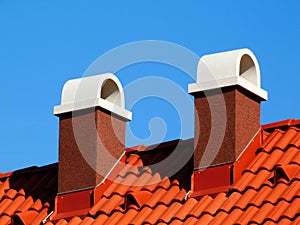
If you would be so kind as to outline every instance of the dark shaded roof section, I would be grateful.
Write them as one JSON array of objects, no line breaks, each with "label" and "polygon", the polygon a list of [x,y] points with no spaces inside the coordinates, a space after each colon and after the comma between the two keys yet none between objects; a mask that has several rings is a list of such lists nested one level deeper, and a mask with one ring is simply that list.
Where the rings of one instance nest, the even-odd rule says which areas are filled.
[{"label": "dark shaded roof section", "polygon": [[45,219],[48,214],[53,210],[55,197],[57,193],[57,182],[58,164],[57,163],[42,167],[32,167],[4,174],[0,174],[0,224],[2,225],[11,224],[12,220],[17,224],[40,224],[41,221]]},{"label": "dark shaded roof section", "polygon": [[191,179],[187,179],[188,176],[191,176],[193,169],[193,163],[194,139],[189,139],[187,140],[175,140],[167,142],[162,143],[158,145],[149,146],[141,151],[137,152],[144,166],[146,166],[150,168],[153,174],[158,173],[162,178],[167,177],[172,181],[174,180],[178,180],[180,187],[185,189],[188,192],[191,188]]}]

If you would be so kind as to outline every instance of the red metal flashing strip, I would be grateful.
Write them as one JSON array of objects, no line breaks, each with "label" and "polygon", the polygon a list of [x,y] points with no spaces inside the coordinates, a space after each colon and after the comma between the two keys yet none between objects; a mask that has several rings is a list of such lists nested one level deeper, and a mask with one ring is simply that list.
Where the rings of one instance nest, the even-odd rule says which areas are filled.
[{"label": "red metal flashing strip", "polygon": [[211,167],[204,169],[195,170],[193,174],[193,193],[190,195],[194,197],[199,197],[206,194],[213,195],[221,191],[228,191],[231,185],[232,181],[232,168],[233,164],[228,164]]},{"label": "red metal flashing strip", "polygon": [[299,126],[300,124],[300,119],[296,120],[295,120],[290,124],[293,126]]},{"label": "red metal flashing strip", "polygon": [[93,203],[92,200],[92,190],[86,190],[82,191],[70,193],[58,195],[56,198],[56,210],[55,208],[56,216],[55,214],[53,220],[59,220],[57,219],[62,218],[71,217],[77,215],[83,215],[88,212]]},{"label": "red metal flashing strip", "polygon": [[[121,170],[126,166],[125,163],[127,156],[126,158],[126,154],[123,155],[123,156],[113,169],[110,174],[106,177],[104,181],[98,185],[97,185],[93,191],[93,199],[94,203],[99,201],[100,200],[102,195],[107,188],[116,180]],[[127,149],[126,150],[127,152]]]},{"label": "red metal flashing strip", "polygon": [[256,155],[256,151],[258,150],[262,143],[262,132],[258,132],[256,136],[254,137],[252,141],[245,150],[239,158],[234,162],[233,167],[233,182],[234,182],[238,180],[242,174],[242,173],[250,163],[255,157]]},{"label": "red metal flashing strip", "polygon": [[12,172],[9,172],[5,173],[0,173],[0,179],[5,178],[11,177],[10,176],[14,173]]},{"label": "red metal flashing strip", "polygon": [[106,181],[97,187],[95,188],[93,196],[94,201],[96,204],[99,200],[100,202],[101,197],[105,190],[109,189],[108,188],[112,183],[113,182],[109,179],[106,180]]},{"label": "red metal flashing strip", "polygon": [[285,120],[281,121],[268,124],[264,125],[262,125],[262,129],[265,130],[278,128],[282,127],[286,127],[292,125],[292,123],[296,120],[293,118],[292,118]]}]

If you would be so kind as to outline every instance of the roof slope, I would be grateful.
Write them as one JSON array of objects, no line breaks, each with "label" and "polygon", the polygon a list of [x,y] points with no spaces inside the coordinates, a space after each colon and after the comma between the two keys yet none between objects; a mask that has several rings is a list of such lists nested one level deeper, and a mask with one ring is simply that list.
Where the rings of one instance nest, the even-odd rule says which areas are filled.
[{"label": "roof slope", "polygon": [[0,174],[0,224],[3,225],[10,224],[13,219],[15,224],[35,224],[39,225],[53,209],[54,201],[57,191],[57,163],[43,167],[32,167],[5,174]]},{"label": "roof slope", "polygon": [[[140,154],[136,152],[132,152],[127,155],[126,163],[131,166],[120,172],[116,181],[109,186],[102,194],[100,199],[90,210],[87,216],[81,217],[76,216],[69,219],[61,219],[57,221],[47,221],[46,225],[77,225],[112,224],[300,224],[300,137],[299,120],[288,125],[276,127],[266,126],[264,132],[264,140],[262,145],[256,152],[256,157],[244,171],[242,176],[232,186],[228,193],[220,193],[214,197],[206,195],[198,199],[189,197],[186,189],[181,185],[182,179],[169,179],[166,175],[165,177],[144,164]],[[0,224],[9,224],[11,216],[20,211],[26,213],[33,211],[29,206],[24,209],[18,204],[11,206],[19,198],[31,198],[16,188],[14,195],[9,194],[14,191],[6,185],[10,178],[2,178],[0,186]],[[41,208],[35,211],[44,216],[40,222],[46,217],[47,213],[41,214],[43,210],[50,214],[49,206],[45,202]],[[148,185],[134,185],[144,183],[148,181],[155,181]],[[46,188],[42,192],[49,193],[54,191]],[[44,176],[50,179],[51,175]],[[11,212],[8,208],[14,208]]]}]

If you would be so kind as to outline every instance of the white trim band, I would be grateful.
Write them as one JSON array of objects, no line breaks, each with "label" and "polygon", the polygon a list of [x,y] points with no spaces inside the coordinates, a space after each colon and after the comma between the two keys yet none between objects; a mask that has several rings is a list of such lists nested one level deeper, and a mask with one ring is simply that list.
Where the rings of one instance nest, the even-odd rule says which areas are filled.
[{"label": "white trim band", "polygon": [[132,113],[129,111],[123,108],[119,107],[119,106],[108,101],[100,98],[95,98],[97,99],[91,99],[74,103],[70,103],[64,104],[57,106],[54,107],[54,113],[55,115],[59,115],[65,113],[81,110],[91,108],[100,107],[113,113],[129,121],[132,120]]},{"label": "white trim band", "polygon": [[263,100],[267,100],[268,98],[268,93],[264,90],[260,88],[259,88],[255,85],[242,77],[230,77],[221,79],[218,80],[208,81],[200,83],[193,83],[188,85],[188,90],[189,94],[193,94],[193,93],[206,91],[224,87],[227,87],[231,86],[236,85],[240,86],[254,94],[259,97]]}]

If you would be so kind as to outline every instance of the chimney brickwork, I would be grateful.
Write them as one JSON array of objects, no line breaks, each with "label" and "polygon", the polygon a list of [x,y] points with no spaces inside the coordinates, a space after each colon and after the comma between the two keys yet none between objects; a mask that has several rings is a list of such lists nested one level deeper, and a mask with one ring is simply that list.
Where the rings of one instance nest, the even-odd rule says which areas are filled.
[{"label": "chimney brickwork", "polygon": [[[247,92],[241,88],[234,86],[235,87],[222,88],[222,93],[214,93],[214,91],[207,92],[206,95],[203,93],[197,93],[194,100],[195,108],[195,115],[197,113],[198,121],[195,125],[196,136],[194,146],[195,146],[194,157],[194,168],[213,165],[218,165],[233,162],[241,153],[243,149],[244,149],[260,128],[260,100],[255,97],[251,98]],[[215,132],[214,134],[211,133],[212,129],[212,119],[210,105],[209,107],[209,102],[215,102],[220,96],[224,98],[226,110],[226,114],[225,118],[226,122],[225,133],[223,133],[223,129],[219,126],[223,126],[223,123],[216,123]],[[222,138],[223,140],[217,154],[213,160],[203,158],[209,155],[204,154],[205,151],[210,152],[215,151],[215,149],[207,149],[207,144],[210,137],[215,138]],[[222,112],[216,112],[216,116],[222,118]]]},{"label": "chimney brickwork", "polygon": [[65,84],[62,95],[62,104],[54,108],[54,112],[59,118],[59,163],[58,186],[58,193],[64,193],[93,188],[102,181],[114,164],[123,153],[125,148],[125,139],[126,121],[131,120],[131,113],[124,109],[124,94],[119,80],[113,74],[104,74],[95,76],[77,79],[69,81]]},{"label": "chimney brickwork", "polygon": [[[253,53],[247,49],[241,49],[232,51],[203,56],[199,61],[197,75],[197,83],[189,85],[189,93],[194,96],[195,118],[194,169],[199,168],[220,165],[234,162],[239,156],[255,135],[260,130],[260,102],[267,99],[267,93],[260,88],[260,72],[258,63]],[[209,141],[214,144],[209,145]],[[220,142],[219,146],[215,144]]]},{"label": "chimney brickwork", "polygon": [[[59,186],[58,192],[60,193],[94,187],[101,182],[105,174],[112,166],[110,161],[104,160],[106,157],[104,147],[116,160],[120,157],[124,151],[125,148],[124,143],[125,137],[126,121],[113,116],[108,112],[100,108],[85,110],[73,116],[71,113],[60,116],[60,121],[59,128],[60,132],[59,137],[59,174],[58,178]],[[73,124],[80,124],[77,129],[76,136],[74,133],[73,128],[74,130]],[[84,145],[83,153],[77,144]],[[93,127],[89,125],[95,124],[97,132],[95,132]]]}]

